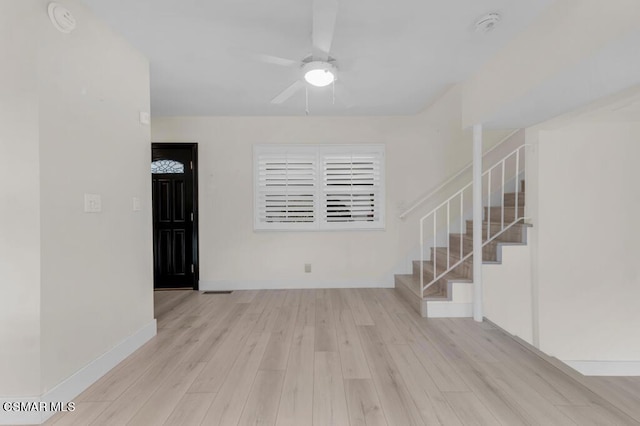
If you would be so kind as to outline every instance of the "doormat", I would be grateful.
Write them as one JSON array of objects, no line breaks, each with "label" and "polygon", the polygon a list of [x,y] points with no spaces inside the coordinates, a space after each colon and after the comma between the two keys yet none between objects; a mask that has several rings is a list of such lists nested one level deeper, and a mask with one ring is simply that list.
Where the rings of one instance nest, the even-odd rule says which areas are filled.
[{"label": "doormat", "polygon": [[203,294],[230,294],[233,292],[231,291],[204,291]]}]

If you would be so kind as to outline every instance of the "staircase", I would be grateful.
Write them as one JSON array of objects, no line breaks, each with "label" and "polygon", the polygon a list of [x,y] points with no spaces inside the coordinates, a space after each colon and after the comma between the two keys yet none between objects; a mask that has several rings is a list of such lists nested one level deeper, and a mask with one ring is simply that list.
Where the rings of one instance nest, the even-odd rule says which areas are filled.
[{"label": "staircase", "polygon": [[[423,317],[472,317],[473,287],[473,221],[465,220],[465,233],[448,233],[448,247],[431,247],[429,260],[412,262],[412,274],[395,275],[395,289]],[[524,223],[525,189],[524,181],[520,181],[520,188],[515,192],[504,193],[502,203],[498,206],[484,207],[482,228],[483,254],[483,263],[501,264],[502,246],[526,244],[526,227],[531,226]],[[434,282],[434,264],[438,275]],[[489,230],[490,241],[486,239]],[[421,268],[423,276],[421,284]],[[502,188],[505,186],[503,177]]]}]

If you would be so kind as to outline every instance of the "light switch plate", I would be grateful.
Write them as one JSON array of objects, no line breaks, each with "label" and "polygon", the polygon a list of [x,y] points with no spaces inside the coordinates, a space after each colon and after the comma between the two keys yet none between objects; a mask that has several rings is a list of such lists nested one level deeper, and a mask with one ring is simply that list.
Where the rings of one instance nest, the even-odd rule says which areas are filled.
[{"label": "light switch plate", "polygon": [[140,211],[142,210],[141,205],[141,201],[139,197],[133,197],[132,201],[132,205],[133,211]]},{"label": "light switch plate", "polygon": [[98,194],[90,194],[84,193],[84,212],[91,213],[97,213],[101,212],[101,196]]},{"label": "light switch plate", "polygon": [[144,111],[140,111],[139,116],[140,123],[146,125],[150,124],[150,113]]}]

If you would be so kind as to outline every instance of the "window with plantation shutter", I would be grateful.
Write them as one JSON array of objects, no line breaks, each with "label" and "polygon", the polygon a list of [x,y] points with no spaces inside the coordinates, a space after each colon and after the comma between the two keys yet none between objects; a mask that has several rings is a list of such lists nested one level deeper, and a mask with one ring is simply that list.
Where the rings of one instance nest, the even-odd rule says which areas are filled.
[{"label": "window with plantation shutter", "polygon": [[267,148],[257,151],[255,161],[257,165],[256,200],[256,227],[260,229],[307,229],[315,227],[317,219],[316,211],[317,185],[317,155],[315,150],[310,149],[291,152],[276,147]]},{"label": "window with plantation shutter", "polygon": [[315,230],[384,229],[384,145],[325,145],[321,146],[299,145],[255,145],[254,150],[254,228],[258,230]]},{"label": "window with plantation shutter", "polygon": [[323,175],[322,214],[323,220],[334,228],[369,228],[380,227],[382,206],[381,199],[381,150],[357,151],[344,149],[321,154]]}]

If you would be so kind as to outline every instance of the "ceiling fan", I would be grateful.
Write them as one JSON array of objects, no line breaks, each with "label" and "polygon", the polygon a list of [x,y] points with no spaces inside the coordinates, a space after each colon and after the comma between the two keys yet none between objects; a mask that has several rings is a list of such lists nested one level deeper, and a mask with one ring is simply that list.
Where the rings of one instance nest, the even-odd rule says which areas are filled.
[{"label": "ceiling fan", "polygon": [[[282,91],[271,100],[272,104],[281,104],[285,102],[299,91],[305,88],[306,96],[306,113],[309,113],[307,84],[317,87],[324,87],[332,85],[335,103],[335,85],[338,70],[335,58],[329,56],[333,39],[338,9],[338,0],[313,0],[312,17],[312,53],[299,61],[263,54],[257,55],[258,59],[267,63],[283,66],[300,68],[300,78]],[[341,101],[349,107],[348,96],[345,89],[341,86]]]}]

